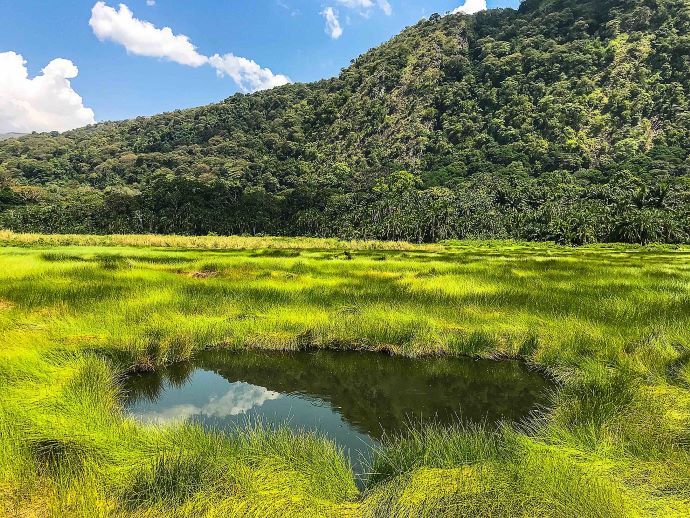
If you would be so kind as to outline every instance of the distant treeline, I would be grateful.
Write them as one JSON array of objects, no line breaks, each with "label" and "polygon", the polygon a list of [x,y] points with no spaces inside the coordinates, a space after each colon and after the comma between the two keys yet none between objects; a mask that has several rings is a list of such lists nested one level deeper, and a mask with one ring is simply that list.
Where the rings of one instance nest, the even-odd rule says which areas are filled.
[{"label": "distant treeline", "polygon": [[489,174],[476,176],[464,186],[421,188],[421,178],[401,170],[376,180],[371,188],[326,191],[319,185],[304,184],[286,193],[270,193],[260,188],[243,188],[218,178],[204,180],[175,174],[156,174],[142,191],[124,187],[110,187],[100,190],[85,186],[55,191],[56,196],[36,203],[21,204],[16,202],[25,192],[5,191],[6,208],[0,215],[0,226],[17,231],[59,233],[145,233],[199,235],[263,234],[376,239],[430,242],[452,238],[511,238],[579,244],[598,242],[667,243],[687,242],[690,231],[690,191],[659,184],[649,187],[630,175],[617,177],[616,185],[593,186],[563,173],[532,177],[496,178]]},{"label": "distant treeline", "polygon": [[618,241],[637,242],[690,242],[690,0],[526,0],[518,10],[492,10],[473,16],[432,16],[354,61],[339,77],[307,85],[296,84],[250,95],[236,95],[219,104],[116,123],[106,123],[62,134],[32,135],[0,142],[0,226],[18,231],[99,233],[268,234],[432,241],[449,238],[511,238],[578,243]]}]

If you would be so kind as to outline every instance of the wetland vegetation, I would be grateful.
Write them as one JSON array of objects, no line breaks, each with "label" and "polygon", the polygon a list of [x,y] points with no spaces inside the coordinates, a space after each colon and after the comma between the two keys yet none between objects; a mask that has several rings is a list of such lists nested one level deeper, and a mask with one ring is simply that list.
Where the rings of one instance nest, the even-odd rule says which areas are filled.
[{"label": "wetland vegetation", "polygon": [[[0,139],[0,313],[0,515],[36,517],[419,516],[601,517],[690,515],[690,0],[522,0],[518,9],[492,9],[472,15],[432,15],[354,60],[338,77],[233,96],[217,104],[78,129]],[[364,462],[352,456],[352,440],[371,445]],[[237,422],[246,407],[253,421]]]},{"label": "wetland vegetation", "polygon": [[[594,246],[579,248],[512,242],[454,242],[416,246],[404,243],[346,242],[319,239],[50,236],[3,233],[0,254],[0,450],[0,498],[5,514],[115,516],[221,516],[225,515],[382,516],[457,515],[566,516],[684,516],[690,509],[690,342],[690,249],[679,247]],[[498,360],[514,358],[546,374],[556,385],[542,411],[516,423],[429,423],[385,436],[374,452],[366,485],[358,487],[352,465],[342,448],[318,431],[299,432],[267,423],[220,432],[192,421],[159,426],[139,422],[127,410],[127,378],[137,373],[162,373],[173,364],[225,352],[324,350],[380,352],[422,362],[431,356],[441,363],[464,357]],[[357,387],[351,401],[372,402],[366,385]]]}]

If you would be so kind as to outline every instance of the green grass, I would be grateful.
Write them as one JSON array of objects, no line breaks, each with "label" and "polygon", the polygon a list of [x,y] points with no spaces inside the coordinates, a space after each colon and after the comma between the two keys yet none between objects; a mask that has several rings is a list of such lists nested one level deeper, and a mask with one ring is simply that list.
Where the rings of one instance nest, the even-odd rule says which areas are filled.
[{"label": "green grass", "polygon": [[[605,246],[578,248],[508,242],[458,242],[421,246],[399,243],[356,243],[314,239],[129,236],[48,236],[1,233],[0,271],[0,515],[41,516],[497,516],[688,516],[690,507],[690,248]],[[469,355],[490,358],[519,357],[549,373],[560,382],[550,411],[523,425],[500,428],[411,429],[405,436],[388,438],[374,459],[370,484],[360,493],[344,455],[325,438],[257,427],[226,434],[212,434],[190,424],[164,428],[139,425],[123,413],[118,380],[130,369],[152,369],[187,358],[202,348],[300,349],[308,347],[373,350],[413,357],[432,354]]]}]

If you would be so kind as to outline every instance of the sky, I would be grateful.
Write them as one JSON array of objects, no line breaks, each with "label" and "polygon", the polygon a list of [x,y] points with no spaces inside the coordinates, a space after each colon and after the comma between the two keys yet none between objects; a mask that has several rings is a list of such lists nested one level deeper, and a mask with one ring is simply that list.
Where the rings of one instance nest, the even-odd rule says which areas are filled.
[{"label": "sky", "polygon": [[63,131],[97,122],[130,118],[217,102],[237,92],[252,92],[292,82],[308,82],[337,75],[352,59],[392,37],[406,27],[434,13],[462,12],[473,13],[487,8],[518,7],[518,0],[123,0],[0,0],[0,132]]}]

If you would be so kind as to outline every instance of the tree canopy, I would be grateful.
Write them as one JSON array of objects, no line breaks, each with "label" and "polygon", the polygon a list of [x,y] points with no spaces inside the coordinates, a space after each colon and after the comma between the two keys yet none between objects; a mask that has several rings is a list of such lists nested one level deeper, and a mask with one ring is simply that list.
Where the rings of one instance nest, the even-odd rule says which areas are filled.
[{"label": "tree canopy", "polygon": [[491,10],[474,15],[431,16],[355,60],[338,77],[309,84],[293,84],[250,95],[235,95],[218,104],[121,122],[104,123],[60,134],[36,134],[0,142],[0,226],[20,231],[106,233],[132,232],[306,235],[432,241],[450,238],[513,238],[578,243],[615,241],[642,242],[690,242],[690,0],[525,0],[519,9]]}]

